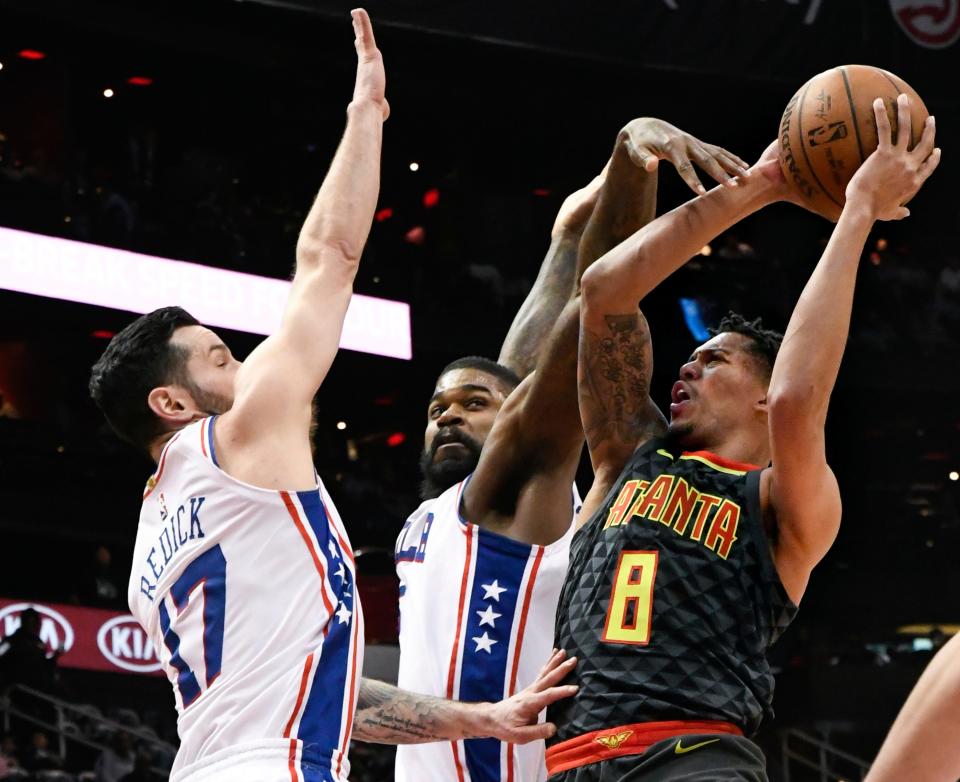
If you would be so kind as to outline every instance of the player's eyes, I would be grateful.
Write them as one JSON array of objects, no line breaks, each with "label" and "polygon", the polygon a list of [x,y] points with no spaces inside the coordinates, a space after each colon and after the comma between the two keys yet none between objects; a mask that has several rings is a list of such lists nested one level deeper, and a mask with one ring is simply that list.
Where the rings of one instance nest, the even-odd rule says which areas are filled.
[{"label": "player's eyes", "polygon": [[428,415],[432,418],[437,418],[442,412],[442,407],[436,406],[429,409]]},{"label": "player's eyes", "polygon": [[485,401],[479,398],[475,398],[467,401],[466,406],[469,407],[481,407],[485,406]]}]

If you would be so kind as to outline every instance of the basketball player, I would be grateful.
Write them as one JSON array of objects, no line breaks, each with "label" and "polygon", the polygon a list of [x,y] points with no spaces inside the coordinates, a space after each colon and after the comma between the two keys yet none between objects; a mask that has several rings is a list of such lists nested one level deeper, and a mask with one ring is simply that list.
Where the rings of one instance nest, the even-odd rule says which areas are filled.
[{"label": "basketball player", "polygon": [[[240,364],[218,337],[177,306],[146,314],[118,334],[92,370],[91,393],[115,430],[158,462],[144,494],[129,590],[130,608],[154,643],[175,693],[181,744],[170,779],[222,782],[344,782],[350,770],[347,755],[359,690],[374,688],[381,725],[402,724],[406,741],[488,736],[521,742],[545,738],[553,727],[537,723],[539,713],[553,698],[567,696],[574,687],[551,687],[574,663],[555,653],[531,688],[500,704],[459,704],[403,693],[386,685],[361,684],[364,630],[353,555],[345,527],[312,464],[309,433],[312,401],[336,353],[357,267],[372,221],[378,191],[382,125],[388,114],[383,65],[366,12],[356,9],[353,16],[359,65],[345,134],[298,240],[296,272],[281,327]],[[357,737],[390,740],[384,731]]]},{"label": "basketball player", "polygon": [[938,165],[931,119],[914,151],[908,151],[910,116],[906,95],[898,100],[899,142],[894,145],[882,101],[874,106],[881,144],[856,173],[846,189],[846,203],[830,241],[793,312],[781,348],[779,336],[739,317],[725,319],[716,335],[693,352],[673,389],[669,426],[650,398],[651,345],[649,331],[636,303],[726,228],[767,203],[796,199],[779,172],[774,143],[736,189],[718,189],[659,218],[601,259],[583,276],[579,380],[581,413],[596,479],[586,499],[557,618],[557,642],[579,657],[577,695],[547,712],[559,729],[546,754],[550,774],[563,782],[647,780],[766,780],[765,760],[748,737],[770,711],[773,681],[764,653],[796,613],[811,572],[837,536],[841,509],[838,487],[824,453],[824,421],[848,333],[857,266],[874,221],[906,217],[905,204]]},{"label": "basketball player", "polygon": [[960,636],[954,636],[933,658],[905,703],[864,782],[955,782],[960,776],[960,644]]},{"label": "basketball player", "polygon": [[[578,265],[558,303],[556,290],[535,290],[520,314],[526,335],[518,340],[514,328],[500,359],[522,372],[532,370],[531,363],[515,356],[511,345],[525,344],[527,352],[540,352],[536,370],[522,381],[510,368],[476,356],[451,363],[441,374],[428,407],[424,455],[423,505],[410,516],[398,539],[396,557],[401,586],[400,685],[408,689],[461,700],[498,700],[533,681],[539,662],[549,653],[558,596],[566,566],[577,497],[570,491],[584,440],[576,400],[576,353],[579,300],[570,296],[583,268],[654,216],[657,161],[671,159],[697,192],[702,190],[690,160],[723,182],[745,169],[738,159],[657,119],[631,121],[620,133],[598,194],[595,183],[566,204],[570,214],[557,221],[578,234],[580,222],[589,217],[580,244]],[[493,739],[399,747],[395,775],[400,782],[507,781],[535,782],[546,777],[542,743],[520,748]]]}]

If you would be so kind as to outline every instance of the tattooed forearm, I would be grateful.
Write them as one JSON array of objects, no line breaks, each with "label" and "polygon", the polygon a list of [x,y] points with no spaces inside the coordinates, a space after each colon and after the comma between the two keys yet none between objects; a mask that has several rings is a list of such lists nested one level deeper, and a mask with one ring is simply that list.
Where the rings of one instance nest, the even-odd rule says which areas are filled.
[{"label": "tattooed forearm", "polygon": [[468,735],[467,716],[470,704],[462,704],[430,696],[407,692],[382,682],[364,678],[361,683],[354,722],[353,737],[360,741],[389,744],[408,744],[460,739]]},{"label": "tattooed forearm", "polygon": [[646,320],[637,309],[634,313],[604,315],[605,328],[600,334],[586,329],[581,334],[580,382],[579,386],[581,414],[589,450],[594,454],[602,447],[632,450],[651,423],[647,419],[649,388],[649,368],[650,337]]},{"label": "tattooed forearm", "polygon": [[562,309],[569,299],[573,290],[579,241],[579,234],[564,233],[554,239],[530,292],[518,312],[502,345],[498,363],[511,368],[522,378],[534,371],[547,338]]}]

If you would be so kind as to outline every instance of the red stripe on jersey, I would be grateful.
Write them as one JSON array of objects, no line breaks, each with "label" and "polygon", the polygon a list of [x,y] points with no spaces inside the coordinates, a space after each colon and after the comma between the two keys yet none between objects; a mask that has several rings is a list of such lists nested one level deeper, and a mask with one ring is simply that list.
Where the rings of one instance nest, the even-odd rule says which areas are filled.
[{"label": "red stripe on jersey", "polygon": [[288,758],[288,766],[291,777],[291,782],[299,782],[299,780],[296,765],[296,760],[297,740],[291,739]]},{"label": "red stripe on jersey", "polygon": [[[517,633],[517,640],[515,648],[509,688],[507,695],[512,696],[516,691],[516,683],[523,639],[535,582],[545,549],[540,546],[536,546],[537,551],[526,587]],[[513,782],[514,778],[513,767],[513,743],[507,743],[507,782]]]},{"label": "red stripe on jersey", "polygon": [[[454,685],[462,624],[467,594],[467,587],[470,571],[473,536],[473,528],[468,523],[466,531],[466,549],[465,560],[462,578],[456,630],[448,673],[447,694],[447,699],[454,699]],[[464,775],[459,756],[457,742],[451,742],[459,782],[464,782]]]},{"label": "red stripe on jersey", "polygon": [[[320,593],[328,613],[328,618],[333,615],[334,609],[326,593],[325,587],[327,581],[324,568],[315,550],[288,492],[280,491],[280,495],[303,540],[307,547],[321,580],[321,586]],[[329,622],[325,627],[325,636]]]},{"label": "red stripe on jersey", "polygon": [[301,709],[313,660],[313,653],[309,653],[305,660],[298,694],[294,709],[289,719],[283,734],[283,738],[289,738],[292,730],[292,726]]},{"label": "red stripe on jersey", "polygon": [[[313,653],[309,653],[305,660],[298,694],[294,709],[289,719],[283,734],[283,738],[289,738],[290,736],[293,724],[299,714],[302,707],[313,660]],[[291,775],[291,782],[298,782],[296,763],[296,757],[297,739],[291,739],[288,760],[288,765]]]}]

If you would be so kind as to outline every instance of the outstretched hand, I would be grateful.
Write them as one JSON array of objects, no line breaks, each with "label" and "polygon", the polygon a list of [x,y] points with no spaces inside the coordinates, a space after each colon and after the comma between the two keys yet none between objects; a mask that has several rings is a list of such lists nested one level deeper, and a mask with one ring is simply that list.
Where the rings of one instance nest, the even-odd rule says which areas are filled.
[{"label": "outstretched hand", "polygon": [[573,670],[577,661],[576,657],[567,659],[564,650],[554,652],[533,683],[525,689],[508,698],[490,706],[490,736],[509,743],[523,744],[548,738],[555,734],[557,728],[551,723],[538,723],[539,714],[552,703],[575,694],[578,689],[576,685],[559,685]]},{"label": "outstretched hand", "polygon": [[628,123],[621,132],[621,137],[626,139],[630,156],[636,165],[650,172],[656,169],[660,160],[669,160],[692,190],[699,195],[706,192],[694,168],[694,163],[719,183],[729,186],[737,186],[737,177],[747,175],[748,164],[737,156],[718,146],[706,143],[662,120],[651,118],[639,118]]},{"label": "outstretched hand", "polygon": [[873,105],[879,136],[879,145],[852,177],[846,188],[847,204],[864,204],[876,220],[900,220],[910,215],[909,210],[904,205],[909,201],[938,166],[941,155],[940,149],[935,147],[935,122],[932,116],[927,118],[920,140],[912,151],[907,148],[912,135],[912,125],[909,96],[902,94],[897,98],[898,124],[897,142],[893,143],[891,127],[883,101],[878,98]]},{"label": "outstretched hand", "polygon": [[366,11],[362,8],[351,11],[355,36],[355,45],[358,61],[353,99],[355,103],[371,102],[381,107],[384,121],[389,115],[389,105],[385,97],[385,71],[382,56],[375,42],[371,21]]}]

